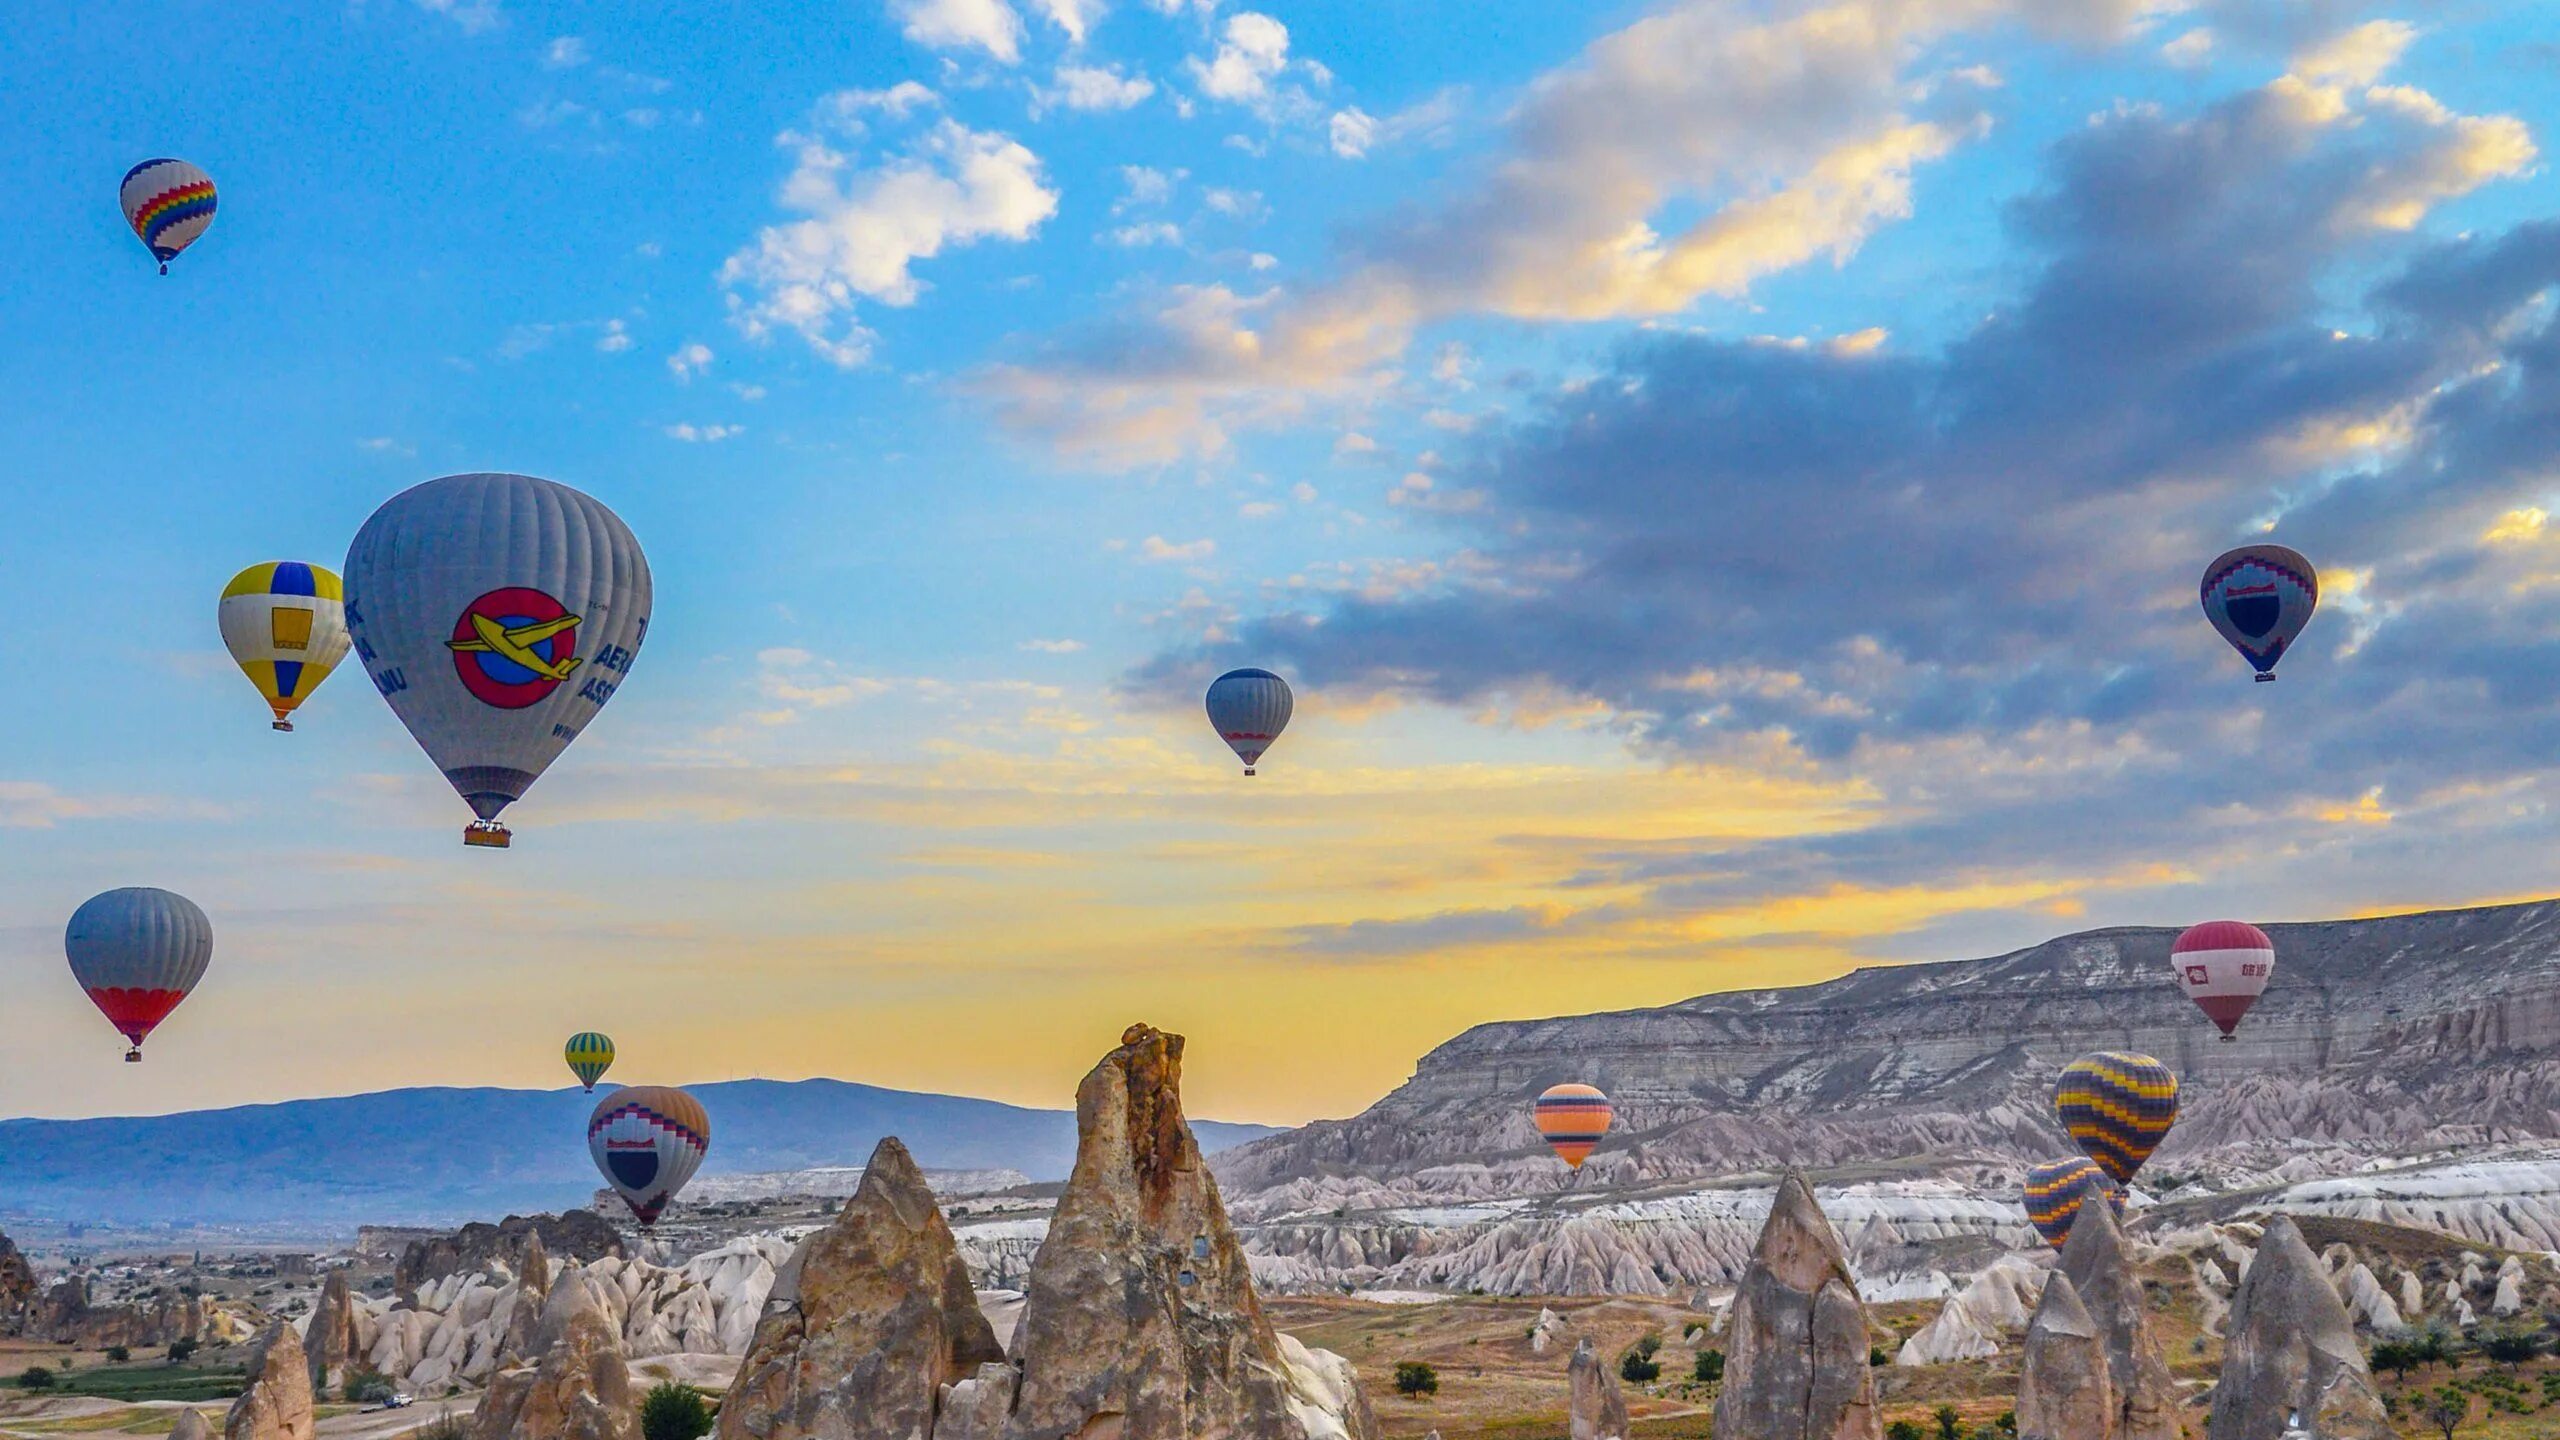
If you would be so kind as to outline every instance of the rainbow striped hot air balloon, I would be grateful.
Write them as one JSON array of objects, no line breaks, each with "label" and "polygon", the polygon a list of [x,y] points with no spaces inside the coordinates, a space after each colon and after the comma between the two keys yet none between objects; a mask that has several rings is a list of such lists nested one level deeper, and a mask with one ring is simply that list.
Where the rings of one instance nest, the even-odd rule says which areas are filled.
[{"label": "rainbow striped hot air balloon", "polygon": [[204,170],[186,161],[157,157],[134,166],[121,181],[119,201],[123,213],[134,232],[159,262],[161,275],[168,274],[168,263],[209,229],[218,206],[214,184]]},{"label": "rainbow striped hot air balloon", "polygon": [[348,653],[350,644],[339,576],[321,566],[280,560],[251,566],[237,574],[224,589],[218,611],[221,633],[230,654],[269,705],[274,730],[291,732],[290,715]]},{"label": "rainbow striped hot air balloon", "polygon": [[591,1154],[601,1172],[644,1227],[652,1226],[669,1202],[699,1168],[707,1151],[711,1131],[706,1112],[696,1099],[678,1088],[646,1086],[619,1090],[602,1101],[593,1112],[587,1129]]},{"label": "rainbow striped hot air balloon", "polygon": [[2119,1184],[2127,1184],[2173,1126],[2178,1114],[2179,1083],[2174,1073],[2156,1057],[2128,1052],[2101,1052],[2083,1056],[2064,1069],[2054,1091],[2054,1108],[2063,1127],[2086,1155]]},{"label": "rainbow striped hot air balloon", "polygon": [[1542,1092],[1535,1104],[1535,1124],[1553,1151],[1577,1172],[1607,1132],[1615,1112],[1606,1094],[1589,1084],[1569,1082],[1555,1085]]},{"label": "rainbow striped hot air balloon", "polygon": [[2067,1159],[2051,1161],[2031,1168],[2024,1179],[2022,1200],[2030,1222],[2043,1239],[2057,1250],[2064,1244],[2083,1203],[2103,1193],[2120,1215],[2124,1205],[2124,1195],[2094,1162],[2082,1155]]},{"label": "rainbow striped hot air balloon", "polygon": [[592,1093],[596,1083],[611,1066],[615,1058],[615,1047],[610,1037],[598,1032],[579,1032],[569,1038],[564,1048],[564,1059],[587,1093]]}]

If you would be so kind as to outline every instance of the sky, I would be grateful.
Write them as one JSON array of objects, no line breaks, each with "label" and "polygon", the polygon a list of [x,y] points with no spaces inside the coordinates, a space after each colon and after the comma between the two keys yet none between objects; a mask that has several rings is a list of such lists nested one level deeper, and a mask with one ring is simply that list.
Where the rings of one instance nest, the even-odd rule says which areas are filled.
[{"label": "sky", "polygon": [[[2092,925],[2306,919],[2543,897],[2560,850],[2560,474],[2560,198],[2542,151],[2560,113],[2560,31],[2533,4],[2085,0],[1479,0],[858,0],[637,10],[521,0],[37,8],[0,58],[0,274],[0,787],[0,1114],[126,1114],[423,1084],[555,1085],[566,1033],[611,1032],[631,1083],[819,1075],[1054,1106],[1132,1020],[1187,1033],[1193,1113],[1281,1123],[1358,1111],[1465,1026],[1822,979],[1861,965],[1991,954]],[[610,709],[510,814],[512,851],[465,851],[462,806],[351,666],[276,736],[213,624],[222,583],[267,558],[336,565],[374,506],[436,474],[536,473],[597,495],[638,534],[657,582],[651,635]],[[89,893],[132,883],[187,893],[215,922],[213,971],[133,1067],[62,964],[62,924]],[[2195,609],[2205,560],[2264,537],[2315,559],[2324,605],[2275,685],[2256,685]],[[221,187],[215,226],[160,279],[113,203],[125,169],[158,154],[200,163]],[[1251,663],[1292,680],[1297,718],[1254,780],[1240,777],[1198,710],[1209,677]]]}]

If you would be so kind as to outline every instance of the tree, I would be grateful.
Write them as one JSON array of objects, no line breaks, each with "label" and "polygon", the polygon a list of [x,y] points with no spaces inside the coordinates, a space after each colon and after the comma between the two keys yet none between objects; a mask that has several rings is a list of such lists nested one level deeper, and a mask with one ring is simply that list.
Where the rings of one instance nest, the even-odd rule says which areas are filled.
[{"label": "tree", "polygon": [[55,1372],[43,1366],[30,1366],[21,1372],[16,1382],[21,1388],[29,1390],[43,1390],[52,1388],[56,1380]]},{"label": "tree", "polygon": [[171,1365],[184,1364],[199,1348],[198,1341],[182,1338],[171,1342],[167,1349],[167,1360]]},{"label": "tree", "polygon": [[1640,1345],[1629,1350],[1622,1358],[1620,1368],[1621,1378],[1630,1383],[1643,1384],[1659,1379],[1661,1366],[1647,1356]]},{"label": "tree", "polygon": [[2519,1329],[2509,1329],[2485,1334],[2478,1342],[2480,1349],[2490,1360],[2507,1365],[2511,1370],[2537,1356],[2542,1348],[2542,1337],[2536,1332]]},{"label": "tree", "polygon": [[1932,1414],[1941,1440],[1961,1440],[1965,1432],[1960,1413],[1950,1405],[1941,1404]]},{"label": "tree", "polygon": [[388,1400],[397,1389],[385,1376],[366,1368],[350,1368],[342,1383],[342,1392],[347,1402],[359,1404],[378,1404]]},{"label": "tree", "polygon": [[1410,1397],[1436,1394],[1439,1386],[1435,1368],[1428,1363],[1417,1361],[1401,1361],[1396,1364],[1394,1374],[1394,1387],[1397,1393]]},{"label": "tree", "polygon": [[689,1385],[678,1382],[665,1382],[654,1387],[643,1400],[640,1415],[643,1440],[700,1440],[713,1429],[712,1414],[702,1393]]},{"label": "tree", "polygon": [[1886,1440],[1925,1440],[1925,1433],[1921,1426],[1909,1419],[1897,1419],[1886,1426]]},{"label": "tree", "polygon": [[2414,1345],[2406,1341],[2384,1341],[2374,1344],[2369,1355],[2369,1367],[2376,1372],[2386,1372],[2402,1376],[2419,1365],[2421,1361]]},{"label": "tree", "polygon": [[1698,1351],[1695,1358],[1694,1378],[1697,1382],[1715,1384],[1721,1382],[1724,1374],[1726,1359],[1724,1352],[1716,1348]]},{"label": "tree", "polygon": [[2434,1392],[2420,1411],[2420,1417],[2424,1422],[2437,1428],[2445,1440],[2452,1440],[2456,1429],[2468,1418],[2470,1403],[2468,1395],[2451,1386],[2445,1386]]},{"label": "tree", "polygon": [[2454,1341],[2450,1332],[2440,1323],[2431,1323],[2411,1336],[2409,1343],[2417,1363],[2431,1367],[2439,1361],[2458,1368],[2458,1358],[2454,1353]]},{"label": "tree", "polygon": [[2018,1423],[2015,1411],[2002,1412],[1993,1422],[1993,1429],[2000,1436],[2013,1440],[2018,1434]]},{"label": "tree", "polygon": [[132,1357],[129,1348],[123,1345],[115,1345],[107,1348],[104,1353],[107,1360],[112,1363],[121,1364],[129,1362]]}]

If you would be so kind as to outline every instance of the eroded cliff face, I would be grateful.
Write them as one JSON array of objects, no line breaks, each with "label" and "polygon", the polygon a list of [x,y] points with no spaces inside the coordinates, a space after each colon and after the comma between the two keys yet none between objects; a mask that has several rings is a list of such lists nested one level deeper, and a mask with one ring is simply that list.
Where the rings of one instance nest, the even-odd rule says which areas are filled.
[{"label": "eroded cliff face", "polygon": [[1219,1157],[1216,1167],[1244,1215],[1304,1212],[1265,1195],[1314,1200],[1380,1181],[1379,1201],[1517,1194],[1542,1165],[1527,1101],[1548,1084],[1570,1079],[1601,1085],[1618,1105],[1618,1136],[1585,1166],[1586,1184],[1613,1186],[1796,1166],[1827,1166],[1919,1156],[2019,1163],[2071,1151],[2044,1103],[2058,1068],[2091,1049],[2138,1049],[2164,1058],[2186,1082],[2186,1111],[2152,1169],[2307,1142],[2374,1152],[2560,1135],[2560,903],[2268,927],[2280,959],[2273,983],[2233,1043],[2225,1044],[2175,987],[2167,963],[2173,929],[2113,929],[2074,935],[1995,959],[1868,969],[1819,986],[1703,997],[1660,1009],[1479,1026],[1430,1052],[1411,1080],[1362,1115],[1270,1138]]}]

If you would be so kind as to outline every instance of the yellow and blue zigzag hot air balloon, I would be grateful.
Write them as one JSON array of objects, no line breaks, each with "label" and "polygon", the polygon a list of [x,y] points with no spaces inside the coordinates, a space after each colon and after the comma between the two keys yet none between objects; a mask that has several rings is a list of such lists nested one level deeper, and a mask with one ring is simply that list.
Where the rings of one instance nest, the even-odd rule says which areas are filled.
[{"label": "yellow and blue zigzag hot air balloon", "polygon": [[2124,1205],[2124,1193],[2110,1182],[2097,1165],[2083,1155],[2064,1160],[2055,1160],[2030,1168],[2022,1186],[2022,1201],[2032,1226],[2049,1245],[2059,1249],[2067,1239],[2073,1223],[2085,1203],[2103,1193],[2120,1215]]},{"label": "yellow and blue zigzag hot air balloon", "polygon": [[2155,1057],[2129,1052],[2099,1052],[2081,1057],[2063,1070],[2054,1092],[2054,1105],[2061,1124],[2085,1154],[2119,1184],[2127,1184],[2173,1126],[2179,1112],[2179,1083],[2174,1073]]},{"label": "yellow and blue zigzag hot air balloon", "polygon": [[227,649],[270,706],[275,731],[292,731],[289,717],[350,649],[340,577],[325,568],[301,562],[279,561],[254,565],[238,573],[224,589],[219,609],[220,627]]},{"label": "yellow and blue zigzag hot air balloon", "polygon": [[596,1083],[611,1066],[615,1058],[615,1047],[610,1037],[598,1032],[581,1032],[570,1037],[564,1048],[564,1057],[568,1066],[587,1092],[592,1093]]}]

